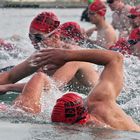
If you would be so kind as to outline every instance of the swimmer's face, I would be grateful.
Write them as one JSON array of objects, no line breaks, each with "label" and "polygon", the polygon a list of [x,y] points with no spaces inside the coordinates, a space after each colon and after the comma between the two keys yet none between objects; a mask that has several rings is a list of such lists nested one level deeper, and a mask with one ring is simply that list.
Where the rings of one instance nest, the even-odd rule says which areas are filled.
[{"label": "swimmer's face", "polygon": [[107,0],[107,2],[109,6],[112,11],[118,10],[120,6],[120,2],[122,1],[119,0]]},{"label": "swimmer's face", "polygon": [[47,34],[43,33],[31,28],[29,33],[29,37],[31,41],[34,46],[35,49],[48,48],[46,47],[60,48],[61,46],[61,42],[59,34],[54,34],[56,33],[51,34],[48,36]]},{"label": "swimmer's face", "polygon": [[63,43],[60,38],[59,34],[53,34],[48,37],[44,39],[43,43],[49,47],[50,48],[61,48]]},{"label": "swimmer's face", "polygon": [[88,11],[88,15],[92,24],[97,24],[98,22],[99,16],[96,12]]}]

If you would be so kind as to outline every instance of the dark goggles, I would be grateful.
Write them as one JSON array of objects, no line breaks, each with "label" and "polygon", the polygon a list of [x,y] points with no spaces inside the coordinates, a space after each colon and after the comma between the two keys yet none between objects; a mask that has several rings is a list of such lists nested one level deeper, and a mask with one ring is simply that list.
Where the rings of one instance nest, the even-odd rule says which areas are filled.
[{"label": "dark goggles", "polygon": [[134,19],[138,16],[135,15],[128,15],[128,18]]},{"label": "dark goggles", "polygon": [[140,40],[128,40],[128,42],[130,45],[134,45],[138,43]]},{"label": "dark goggles", "polygon": [[107,0],[107,3],[110,4],[114,3],[114,0]]},{"label": "dark goggles", "polygon": [[30,34],[29,32],[29,36],[30,40],[35,41],[33,42],[38,43],[44,40],[44,36],[41,34]]},{"label": "dark goggles", "polygon": [[53,34],[59,30],[59,28],[57,28],[51,32],[47,34],[40,34],[38,33],[34,34],[30,34],[29,32],[29,36],[30,40],[36,42],[34,43],[38,43],[42,41],[46,38],[50,38]]}]

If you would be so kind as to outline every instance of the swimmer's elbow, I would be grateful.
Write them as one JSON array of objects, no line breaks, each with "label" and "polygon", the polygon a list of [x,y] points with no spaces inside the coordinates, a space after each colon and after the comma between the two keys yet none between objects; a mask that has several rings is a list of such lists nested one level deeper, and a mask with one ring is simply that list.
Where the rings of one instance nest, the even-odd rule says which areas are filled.
[{"label": "swimmer's elbow", "polygon": [[117,63],[121,63],[122,65],[123,61],[124,58],[122,54],[118,52],[114,52],[115,54],[113,58],[113,61],[116,61]]}]

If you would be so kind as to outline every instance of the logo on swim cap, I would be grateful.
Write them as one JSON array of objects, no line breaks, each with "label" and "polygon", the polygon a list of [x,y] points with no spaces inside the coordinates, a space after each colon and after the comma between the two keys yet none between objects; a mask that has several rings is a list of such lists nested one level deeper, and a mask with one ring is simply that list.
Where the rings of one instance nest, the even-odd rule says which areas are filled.
[{"label": "logo on swim cap", "polygon": [[61,35],[61,37],[65,38],[72,39],[75,41],[80,41],[84,39],[84,36],[82,32],[79,24],[75,22],[67,22],[63,24],[60,26],[60,31],[59,31]]},{"label": "logo on swim cap", "polygon": [[106,7],[104,3],[99,0],[95,0],[94,2],[89,5],[89,11],[94,12],[100,15],[101,16],[105,16],[106,11]]},{"label": "logo on swim cap", "polygon": [[55,29],[60,25],[60,22],[55,14],[51,12],[42,12],[42,13],[36,16],[31,23],[30,28],[30,29],[32,28],[38,31],[46,33],[50,33],[51,32]]},{"label": "logo on swim cap", "polygon": [[54,107],[52,112],[51,119],[54,122],[59,122],[71,124],[78,123],[80,120],[85,119],[88,113],[87,114],[87,110],[84,106],[83,98],[78,95],[74,93],[66,93],[66,94],[62,96],[62,97],[58,99],[55,106]]}]

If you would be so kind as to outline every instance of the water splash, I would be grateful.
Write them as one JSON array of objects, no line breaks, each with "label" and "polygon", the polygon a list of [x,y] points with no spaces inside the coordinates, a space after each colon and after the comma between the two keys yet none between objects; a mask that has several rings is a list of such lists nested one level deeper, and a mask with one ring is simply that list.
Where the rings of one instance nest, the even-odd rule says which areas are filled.
[{"label": "water splash", "polygon": [[[124,110],[135,119],[140,122],[139,118],[140,114],[140,104],[139,100],[140,96],[140,61],[137,57],[133,56],[127,56],[124,61],[124,74],[125,84],[123,89],[120,95],[117,100],[117,101]],[[13,51],[9,52],[4,50],[0,50],[0,68],[11,65],[15,65],[23,60],[28,56],[34,51],[33,47],[28,40],[28,39],[21,38],[18,40],[8,40],[15,45],[14,46],[17,48]],[[28,121],[32,120],[33,121],[39,121],[45,122],[50,116],[51,112],[56,100],[64,93],[61,93],[55,85],[53,81],[51,81],[52,87],[50,91],[48,93],[44,91],[44,93],[41,99],[42,107],[42,111],[41,115],[36,116],[28,115],[30,114],[24,115],[26,113],[23,113],[23,116],[18,117],[18,115],[12,117],[17,118],[18,121],[20,117],[23,118],[25,117],[25,120]],[[3,113],[1,114],[0,113],[0,118],[2,117],[1,115],[5,116],[10,117],[11,114],[9,115]],[[101,72],[103,68],[104,67],[98,67],[98,70]],[[88,47],[88,46],[83,45],[86,47],[84,48]],[[31,48],[33,49],[28,49]]]}]

